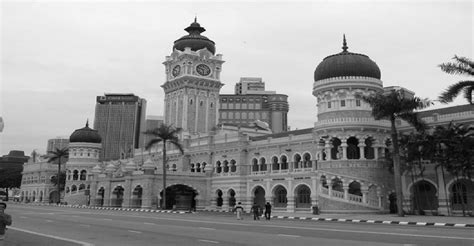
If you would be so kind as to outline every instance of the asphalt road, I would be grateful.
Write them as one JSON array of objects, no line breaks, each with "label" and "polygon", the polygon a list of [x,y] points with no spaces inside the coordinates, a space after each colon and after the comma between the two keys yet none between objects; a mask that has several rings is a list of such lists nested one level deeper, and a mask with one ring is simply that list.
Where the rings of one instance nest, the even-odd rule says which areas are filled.
[{"label": "asphalt road", "polygon": [[474,229],[470,228],[407,226],[378,224],[359,224],[335,222],[324,222],[288,220],[254,221],[250,216],[246,216],[244,220],[238,222],[232,215],[217,213],[175,214],[95,210],[72,208],[40,206],[29,206],[10,204],[6,211],[13,216],[13,227],[7,231],[7,245],[46,245],[50,246],[59,245],[203,245],[268,245],[275,246],[322,245],[474,245]]}]

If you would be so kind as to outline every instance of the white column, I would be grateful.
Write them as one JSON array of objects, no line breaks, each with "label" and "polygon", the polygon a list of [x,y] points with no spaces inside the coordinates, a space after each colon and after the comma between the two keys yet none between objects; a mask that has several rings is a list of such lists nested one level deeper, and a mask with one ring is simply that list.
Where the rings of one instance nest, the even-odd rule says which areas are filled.
[{"label": "white column", "polygon": [[366,145],[364,143],[360,143],[359,145],[360,153],[360,158],[358,159],[362,160],[366,160],[365,155],[365,149],[364,149]]}]

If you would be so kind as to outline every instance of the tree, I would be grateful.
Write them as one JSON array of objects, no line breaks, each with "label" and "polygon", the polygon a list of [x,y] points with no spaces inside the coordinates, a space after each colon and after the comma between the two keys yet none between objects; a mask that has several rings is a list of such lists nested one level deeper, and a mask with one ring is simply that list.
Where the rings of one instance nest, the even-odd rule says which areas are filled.
[{"label": "tree", "polygon": [[404,215],[402,208],[402,200],[403,200],[401,183],[400,166],[399,144],[398,139],[398,133],[396,127],[396,120],[401,119],[406,121],[413,126],[419,131],[424,131],[426,125],[419,119],[417,113],[413,110],[427,108],[432,103],[427,99],[421,99],[417,97],[406,97],[403,90],[392,90],[386,93],[379,93],[369,96],[357,96],[372,107],[372,115],[377,120],[386,119],[390,121],[391,125],[391,138],[393,146],[393,156],[392,154],[394,170],[395,187],[397,200],[397,215],[403,217]]},{"label": "tree", "polygon": [[162,208],[166,208],[166,164],[167,160],[166,155],[166,148],[167,142],[178,148],[182,155],[184,152],[183,147],[179,141],[178,135],[182,130],[182,128],[175,128],[171,125],[161,124],[160,126],[154,129],[148,130],[143,133],[149,135],[153,137],[146,145],[145,149],[148,150],[155,145],[162,144],[163,166],[162,165],[163,175],[162,177],[163,181]]},{"label": "tree", "polygon": [[0,188],[5,188],[6,190],[6,201],[10,200],[9,199],[8,194],[8,189],[15,188],[17,188],[21,186],[22,175],[23,167],[22,163],[13,163],[11,164],[6,164],[0,165]]},{"label": "tree", "polygon": [[[66,181],[66,172],[62,170],[59,176],[59,184],[60,190],[64,190]],[[51,177],[51,183],[55,185],[56,186],[58,186],[58,182],[57,175]]]},{"label": "tree", "polygon": [[[464,97],[472,106],[473,100],[472,96],[474,88],[474,80],[466,80],[464,81],[460,81],[450,86],[439,96],[439,100],[444,103],[452,102],[458,95],[461,91]],[[457,74],[461,75],[474,76],[474,61],[466,57],[462,57],[454,56],[454,62],[450,62],[441,64],[439,66],[441,70],[449,74]]]},{"label": "tree", "polygon": [[[57,148],[56,149],[52,151],[48,151],[48,163],[51,163],[56,162],[54,163],[58,165],[58,170],[57,177],[59,177],[59,181],[60,181],[61,177],[61,167],[62,161],[68,158],[69,156],[69,149],[66,147],[61,149]],[[61,191],[60,186],[61,182],[58,182],[57,181],[58,199],[57,203],[59,204],[61,199]]]}]

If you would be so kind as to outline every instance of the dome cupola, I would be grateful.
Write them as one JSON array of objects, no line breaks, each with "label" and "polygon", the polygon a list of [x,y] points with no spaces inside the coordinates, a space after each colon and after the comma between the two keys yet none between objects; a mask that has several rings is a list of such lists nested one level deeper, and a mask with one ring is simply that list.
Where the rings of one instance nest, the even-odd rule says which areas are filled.
[{"label": "dome cupola", "polygon": [[75,130],[71,135],[69,139],[70,144],[71,143],[76,142],[97,143],[101,143],[101,137],[98,132],[99,131],[89,128],[88,120],[85,127],[80,129]]},{"label": "dome cupola", "polygon": [[193,23],[191,23],[189,27],[183,29],[189,33],[189,34],[182,37],[174,42],[173,50],[176,49],[182,51],[187,47],[191,48],[192,51],[196,51],[205,48],[213,54],[215,54],[215,43],[209,39],[205,36],[200,34],[205,31],[205,28],[201,27],[199,23],[197,23],[197,18],[195,18]]},{"label": "dome cupola", "polygon": [[325,79],[329,78],[349,76],[367,77],[379,79],[381,78],[380,70],[376,63],[367,56],[363,54],[348,52],[348,48],[345,36],[344,34],[343,41],[343,51],[337,54],[331,55],[324,58],[322,62],[318,65],[314,73],[314,80],[316,81]]}]

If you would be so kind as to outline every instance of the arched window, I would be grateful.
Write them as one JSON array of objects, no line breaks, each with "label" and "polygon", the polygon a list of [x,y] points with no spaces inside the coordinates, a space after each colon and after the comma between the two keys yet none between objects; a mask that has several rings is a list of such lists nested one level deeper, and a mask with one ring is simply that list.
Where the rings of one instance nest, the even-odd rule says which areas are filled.
[{"label": "arched window", "polygon": [[311,157],[309,153],[305,153],[303,156],[303,166],[304,168],[308,168],[312,167],[311,161]]},{"label": "arched window", "polygon": [[357,138],[353,137],[350,137],[347,141],[347,146],[348,144],[347,151],[347,159],[360,159],[360,150],[358,146],[359,142]]},{"label": "arched window", "polygon": [[198,163],[196,165],[196,172],[201,172],[201,165],[202,164]]},{"label": "arched window", "polygon": [[87,171],[86,170],[82,170],[80,174],[80,180],[86,180],[87,175]]},{"label": "arched window", "polygon": [[342,158],[342,153],[341,140],[338,138],[334,138],[330,141],[332,142],[331,154],[331,158],[334,160],[336,160]]},{"label": "arched window", "polygon": [[201,165],[201,171],[204,173],[206,170],[205,171],[207,163],[205,162],[204,161]]},{"label": "arched window", "polygon": [[196,164],[192,163],[190,165],[190,170],[191,172],[195,172],[195,165]]},{"label": "arched window", "polygon": [[73,180],[78,180],[79,173],[78,170],[74,170],[73,173]]},{"label": "arched window", "polygon": [[252,170],[253,172],[257,172],[259,170],[258,163],[257,159],[253,158],[255,159],[252,159]]},{"label": "arched window", "polygon": [[272,158],[272,170],[279,170],[280,168],[280,166],[278,162],[278,158],[275,156],[273,157]]},{"label": "arched window", "polygon": [[361,188],[361,184],[359,182],[355,181],[354,181],[349,184],[349,188],[348,193],[350,194],[359,195],[357,196],[362,196]]},{"label": "arched window", "polygon": [[216,166],[216,171],[217,173],[221,173],[222,171],[221,162],[219,161],[217,161]]},{"label": "arched window", "polygon": [[294,167],[295,169],[302,168],[303,168],[303,165],[300,164],[302,164],[301,161],[301,156],[298,154],[297,153],[294,157]]},{"label": "arched window", "polygon": [[308,186],[304,185],[300,185],[297,190],[296,195],[297,193],[296,202],[296,207],[299,208],[309,208],[311,205],[311,192]]},{"label": "arched window", "polygon": [[332,179],[332,190],[340,191],[343,192],[343,185],[342,181],[338,178],[337,177]]},{"label": "arched window", "polygon": [[263,158],[260,158],[260,170],[262,171],[266,171],[267,169],[266,161],[265,158],[261,157]]},{"label": "arched window", "polygon": [[71,190],[71,192],[76,192],[77,190],[77,186],[76,185],[72,185]]},{"label": "arched window", "polygon": [[224,173],[228,173],[229,172],[229,168],[228,161],[226,160],[224,160],[223,165],[223,171]]},{"label": "arched window", "polygon": [[172,164],[172,171],[177,171],[177,165],[176,164]]},{"label": "arched window", "polygon": [[375,158],[374,151],[373,142],[374,144],[374,139],[372,137],[368,137],[370,138],[365,139],[364,156],[367,159],[373,159]]},{"label": "arched window", "polygon": [[79,187],[79,191],[82,190],[86,189],[85,188],[85,184],[80,184]]},{"label": "arched window", "polygon": [[322,175],[320,179],[321,184],[323,187],[328,188],[327,179],[325,175]]},{"label": "arched window", "polygon": [[230,169],[231,172],[236,172],[236,161],[232,159],[230,163],[231,164]]},{"label": "arched window", "polygon": [[279,185],[279,186],[275,188],[275,199],[274,201],[275,207],[286,207],[287,203],[287,192],[285,188],[283,186]]},{"label": "arched window", "polygon": [[283,155],[282,157],[281,155],[281,169],[283,170],[287,170],[288,168],[288,166],[287,157]]}]

